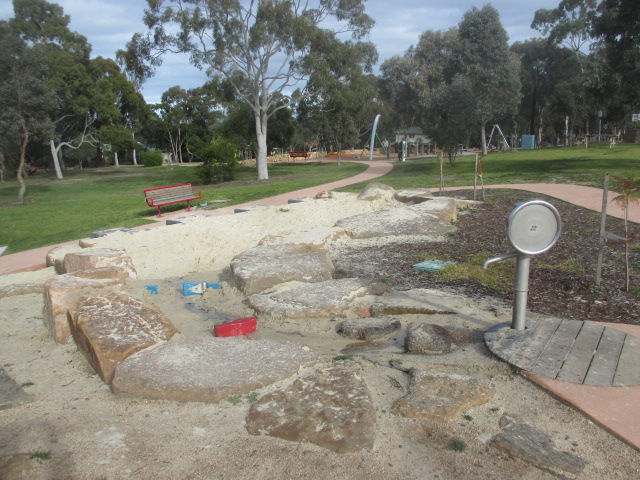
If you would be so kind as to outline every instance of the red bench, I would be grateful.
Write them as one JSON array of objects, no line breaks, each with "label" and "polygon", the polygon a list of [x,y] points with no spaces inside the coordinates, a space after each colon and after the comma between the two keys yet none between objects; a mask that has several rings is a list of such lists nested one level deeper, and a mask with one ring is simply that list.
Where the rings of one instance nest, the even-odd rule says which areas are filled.
[{"label": "red bench", "polygon": [[162,217],[160,207],[163,206],[187,201],[187,208],[190,212],[190,201],[200,199],[202,198],[200,190],[197,195],[193,192],[192,185],[188,182],[187,184],[183,184],[164,187],[160,187],[144,190],[145,199],[147,204],[151,207],[157,207],[158,213],[158,217]]},{"label": "red bench", "polygon": [[288,155],[292,158],[309,158],[310,154],[306,151],[290,151]]}]

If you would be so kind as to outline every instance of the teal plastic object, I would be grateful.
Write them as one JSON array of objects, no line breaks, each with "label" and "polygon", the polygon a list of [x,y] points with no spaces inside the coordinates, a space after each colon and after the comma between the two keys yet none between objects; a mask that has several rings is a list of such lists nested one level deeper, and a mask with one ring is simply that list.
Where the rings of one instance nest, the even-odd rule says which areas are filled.
[{"label": "teal plastic object", "polygon": [[431,272],[436,272],[442,270],[443,266],[456,264],[459,262],[454,261],[432,260],[426,260],[417,264],[413,265],[414,269]]}]

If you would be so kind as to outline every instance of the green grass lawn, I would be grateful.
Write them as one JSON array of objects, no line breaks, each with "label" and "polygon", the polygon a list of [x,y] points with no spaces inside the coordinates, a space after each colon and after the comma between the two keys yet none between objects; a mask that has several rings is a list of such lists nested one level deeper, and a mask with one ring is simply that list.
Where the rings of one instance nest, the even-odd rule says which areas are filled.
[{"label": "green grass lawn", "polygon": [[[145,205],[143,189],[192,182],[195,190],[202,190],[203,202],[214,200],[230,200],[222,206],[233,205],[334,181],[356,175],[366,169],[365,165],[353,163],[308,163],[270,164],[270,181],[255,181],[255,168],[251,166],[240,166],[236,181],[214,185],[197,185],[195,167],[178,165],[148,168],[128,166],[78,170],[67,170],[64,180],[57,180],[54,176],[42,173],[27,178],[26,205],[16,205],[18,188],[18,182],[13,178],[0,184],[0,245],[9,245],[6,254],[86,237],[93,231],[118,227],[131,227],[151,223],[145,217],[153,216],[156,210]],[[164,212],[186,208],[183,203],[161,208]]]}]

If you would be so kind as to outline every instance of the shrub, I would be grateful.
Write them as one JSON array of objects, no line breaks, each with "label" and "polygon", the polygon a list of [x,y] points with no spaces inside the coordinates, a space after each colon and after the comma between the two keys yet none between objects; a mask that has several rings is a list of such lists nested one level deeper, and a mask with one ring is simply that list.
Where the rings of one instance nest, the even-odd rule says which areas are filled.
[{"label": "shrub", "polygon": [[144,151],[140,153],[143,165],[146,167],[163,166],[163,156],[161,152],[156,150],[152,150],[150,151]]},{"label": "shrub", "polygon": [[222,139],[212,142],[205,142],[200,139],[195,137],[190,144],[190,148],[193,152],[196,159],[204,163],[197,170],[197,174],[202,183],[206,184],[217,183],[235,179],[235,171],[238,164],[238,154],[236,145],[232,142],[228,140]]}]

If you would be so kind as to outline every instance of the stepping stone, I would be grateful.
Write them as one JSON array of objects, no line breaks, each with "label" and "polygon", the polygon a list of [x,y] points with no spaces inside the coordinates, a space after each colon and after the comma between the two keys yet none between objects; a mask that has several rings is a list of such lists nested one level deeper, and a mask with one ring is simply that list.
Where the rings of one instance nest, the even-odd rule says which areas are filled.
[{"label": "stepping stone", "polygon": [[305,245],[266,245],[252,248],[236,256],[231,263],[231,275],[236,287],[246,295],[256,294],[280,284],[293,281],[306,282],[319,282],[331,279],[334,268],[329,251],[323,248],[316,248]]},{"label": "stepping stone", "polygon": [[74,307],[81,298],[88,294],[98,295],[104,292],[121,291],[124,287],[124,278],[128,273],[125,269],[111,268],[79,271],[71,274],[65,274],[54,277],[46,281],[44,287],[44,299],[43,322],[57,343],[67,343],[71,333],[67,316],[68,309]]},{"label": "stepping stone", "polygon": [[259,313],[278,318],[302,318],[309,317],[324,318],[351,312],[363,317],[370,316],[371,306],[375,300],[372,296],[380,295],[385,292],[389,291],[389,286],[376,280],[348,278],[302,285],[286,290],[265,294],[251,296],[248,300],[249,306]]},{"label": "stepping stone", "polygon": [[122,250],[103,248],[98,248],[94,249],[84,249],[81,251],[69,253],[65,255],[63,263],[64,272],[71,273],[81,270],[94,269],[106,267],[118,267],[127,270],[129,278],[137,278],[137,274],[132,261],[126,251]]},{"label": "stepping stone", "polygon": [[359,340],[370,342],[383,338],[400,329],[401,325],[399,320],[392,318],[379,318],[369,317],[349,320],[342,322],[337,329],[337,333],[344,337]]},{"label": "stepping stone", "polygon": [[31,396],[24,391],[22,387],[15,382],[6,372],[3,368],[0,367],[0,410],[9,409],[19,405],[31,402]]},{"label": "stepping stone", "polygon": [[405,352],[411,354],[433,355],[450,353],[454,348],[450,334],[444,327],[433,324],[423,324],[409,330],[405,338]]},{"label": "stepping stone", "polygon": [[405,207],[388,210],[380,210],[345,218],[338,221],[335,226],[345,229],[352,238],[359,239],[404,235],[416,235],[440,237],[456,231],[455,226],[432,215],[425,215]]},{"label": "stepping stone", "polygon": [[440,373],[417,370],[411,370],[412,377],[409,388],[409,393],[395,402],[392,408],[393,413],[409,418],[426,419],[447,422],[455,418],[459,413],[472,407],[481,405],[491,400],[494,394],[494,389],[489,383],[470,376],[455,374]]},{"label": "stepping stone", "polygon": [[505,429],[493,438],[491,443],[493,447],[540,468],[558,470],[578,475],[585,469],[586,463],[583,459],[575,455],[557,450],[553,441],[549,436],[522,422],[514,416],[504,414],[499,423]]},{"label": "stepping stone", "polygon": [[69,273],[64,270],[64,258],[67,253],[72,253],[79,252],[85,250],[79,245],[62,245],[64,246],[55,247],[48,252],[46,256],[46,266],[55,268],[56,273],[61,274]]},{"label": "stepping stone", "polygon": [[455,314],[456,312],[452,309],[448,309],[448,302],[443,297],[435,297],[427,295],[423,289],[416,289],[404,292],[392,292],[378,297],[371,309],[372,316],[396,315],[411,314],[425,314],[429,315],[444,314]]},{"label": "stepping stone", "polygon": [[326,359],[304,346],[292,343],[282,343],[269,340],[250,340],[239,338],[194,337],[170,343],[154,349],[148,349],[130,357],[118,365],[112,384],[115,394],[126,394],[149,399],[162,399],[183,402],[201,402],[218,403],[234,395],[245,394],[289,377],[297,373],[300,368],[314,365]]},{"label": "stepping stone", "polygon": [[92,232],[89,236],[90,239],[99,238],[104,237],[113,233],[120,232],[124,233],[133,234],[137,233],[137,231],[132,229],[123,227],[109,229]]},{"label": "stepping stone", "polygon": [[317,370],[303,378],[296,379],[290,386],[266,395],[253,404],[246,419],[246,430],[253,435],[268,435],[291,441],[312,443],[339,453],[354,453],[372,448],[375,436],[375,410],[370,393],[362,378],[364,374],[359,366],[350,363],[349,365],[331,365]]},{"label": "stepping stone", "polygon": [[111,384],[115,370],[118,364],[135,353],[148,347],[169,341],[178,330],[156,306],[142,302],[124,293],[111,293],[98,296],[87,296],[79,300],[76,306],[69,309],[69,316],[73,335],[77,345],[89,362],[106,384]]}]

